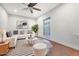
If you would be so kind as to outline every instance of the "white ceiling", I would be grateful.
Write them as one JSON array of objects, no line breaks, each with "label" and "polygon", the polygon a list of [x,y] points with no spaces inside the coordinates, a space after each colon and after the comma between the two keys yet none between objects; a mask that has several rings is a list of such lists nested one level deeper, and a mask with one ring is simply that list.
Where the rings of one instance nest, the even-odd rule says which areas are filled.
[{"label": "white ceiling", "polygon": [[[21,10],[21,9],[28,6],[25,6],[29,4],[28,3],[25,5],[24,5],[21,3],[3,3],[2,5],[6,10],[8,13],[9,14],[23,16],[32,18],[36,18],[40,16],[54,8],[58,5],[60,4],[58,3],[39,3],[34,6],[35,7],[39,8],[40,9],[42,10],[40,11],[33,10],[34,13],[33,14],[29,12],[31,11],[27,10],[28,11]],[[14,12],[14,10],[15,10],[15,11]],[[17,11],[16,12],[16,10],[17,10]]]}]

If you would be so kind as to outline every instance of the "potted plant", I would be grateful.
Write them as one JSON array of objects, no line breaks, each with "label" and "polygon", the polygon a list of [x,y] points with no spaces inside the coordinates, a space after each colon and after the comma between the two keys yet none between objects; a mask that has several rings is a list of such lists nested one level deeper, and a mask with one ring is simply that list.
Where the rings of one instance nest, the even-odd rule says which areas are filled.
[{"label": "potted plant", "polygon": [[39,27],[38,29],[38,24],[36,24],[32,26],[32,30],[35,34],[35,36],[38,36],[38,31]]}]

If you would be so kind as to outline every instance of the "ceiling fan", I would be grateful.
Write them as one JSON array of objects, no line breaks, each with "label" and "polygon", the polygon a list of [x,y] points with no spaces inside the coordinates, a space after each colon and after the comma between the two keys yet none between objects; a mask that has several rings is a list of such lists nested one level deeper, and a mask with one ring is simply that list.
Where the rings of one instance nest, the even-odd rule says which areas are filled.
[{"label": "ceiling fan", "polygon": [[30,3],[27,5],[25,4],[27,3],[21,3],[24,5],[28,6],[27,7],[20,9],[23,10],[30,10],[31,13],[33,13],[33,10],[41,11],[41,9],[33,7],[38,3]]}]

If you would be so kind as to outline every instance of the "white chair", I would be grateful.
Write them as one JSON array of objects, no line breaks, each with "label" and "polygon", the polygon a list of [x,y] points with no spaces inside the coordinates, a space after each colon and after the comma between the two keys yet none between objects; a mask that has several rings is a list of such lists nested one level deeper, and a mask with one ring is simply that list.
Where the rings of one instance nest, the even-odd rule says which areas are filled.
[{"label": "white chair", "polygon": [[[9,37],[7,37],[7,34],[5,38],[8,40],[9,40],[9,47],[12,48],[16,46],[17,39],[17,35],[12,35]],[[10,33],[9,32],[9,34],[10,34]]]},{"label": "white chair", "polygon": [[9,48],[10,47],[13,48],[11,47],[16,47],[17,40],[17,36],[13,36],[9,38],[8,38],[10,42],[9,44]]},{"label": "white chair", "polygon": [[33,44],[33,40],[31,35],[29,34],[27,34],[26,39],[26,43],[29,44]]}]

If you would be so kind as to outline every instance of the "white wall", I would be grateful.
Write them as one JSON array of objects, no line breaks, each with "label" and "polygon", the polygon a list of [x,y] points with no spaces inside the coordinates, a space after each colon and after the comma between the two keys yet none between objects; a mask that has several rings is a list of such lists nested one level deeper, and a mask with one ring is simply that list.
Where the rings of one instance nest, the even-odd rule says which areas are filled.
[{"label": "white wall", "polygon": [[[4,42],[6,39],[6,35],[5,35],[8,25],[7,27],[8,23],[8,15],[4,8],[0,5],[0,28],[3,33],[3,38]],[[1,37],[0,40],[1,42]]]},{"label": "white wall", "polygon": [[43,36],[43,19],[48,18],[46,17],[51,16],[51,31],[52,29],[51,34],[51,40],[54,41],[55,41],[68,46],[79,50],[79,36],[76,36],[75,33],[79,33],[79,4],[63,4],[61,5],[48,13],[38,18],[38,21],[37,21],[39,25],[39,34],[38,32],[39,36]]},{"label": "white wall", "polygon": [[4,27],[2,28],[7,29],[8,19],[8,15],[4,9],[4,7],[3,9],[0,5],[0,27]]},{"label": "white wall", "polygon": [[15,30],[16,29],[16,25],[18,24],[15,23],[19,20],[23,20],[27,21],[28,25],[28,29],[30,29],[32,25],[36,24],[36,23],[35,19],[26,18],[24,17],[17,16],[9,15],[9,19],[8,23],[9,21],[9,25],[8,29],[11,30]]}]

